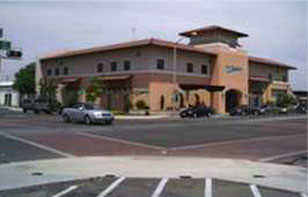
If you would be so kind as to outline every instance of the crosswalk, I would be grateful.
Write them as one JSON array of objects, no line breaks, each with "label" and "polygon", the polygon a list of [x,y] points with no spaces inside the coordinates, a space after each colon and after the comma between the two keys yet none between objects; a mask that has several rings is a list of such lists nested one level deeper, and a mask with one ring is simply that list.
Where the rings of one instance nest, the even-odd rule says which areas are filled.
[{"label": "crosswalk", "polygon": [[185,197],[183,196],[192,197],[306,197],[306,194],[279,190],[260,186],[253,184],[245,183],[241,183],[210,178],[199,179],[187,178],[180,178],[176,179],[172,178],[163,178],[159,179],[155,178],[151,179],[141,178],[113,177],[97,177],[97,178],[49,184],[42,186],[33,186],[33,187],[14,190],[0,191],[0,197],[6,197],[10,196],[21,197],[31,197],[36,196],[45,197],[75,197],[79,196],[88,197],[145,197],[147,196],[152,197]]}]

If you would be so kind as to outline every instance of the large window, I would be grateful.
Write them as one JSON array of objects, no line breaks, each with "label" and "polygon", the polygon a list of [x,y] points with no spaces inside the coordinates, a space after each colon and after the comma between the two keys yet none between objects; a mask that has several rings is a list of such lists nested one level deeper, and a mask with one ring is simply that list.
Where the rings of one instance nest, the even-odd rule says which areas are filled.
[{"label": "large window", "polygon": [[131,70],[131,62],[129,61],[124,61],[124,70],[129,71],[127,70]]},{"label": "large window", "polygon": [[63,70],[63,75],[68,75],[69,74],[69,70],[68,67],[64,67]]},{"label": "large window", "polygon": [[52,72],[53,71],[49,68],[48,70],[47,68],[47,76],[51,76]]},{"label": "large window", "polygon": [[193,71],[193,64],[191,63],[187,63],[186,67],[186,71],[189,73],[192,73]]},{"label": "large window", "polygon": [[103,65],[104,64],[100,63],[98,64],[97,65],[97,72],[99,73],[103,72]]},{"label": "large window", "polygon": [[55,70],[55,76],[58,76],[59,74],[59,70],[58,66]]},{"label": "large window", "polygon": [[162,70],[164,70],[165,64],[164,60],[162,59],[157,59],[156,63],[157,69]]},{"label": "large window", "polygon": [[111,70],[112,72],[117,71],[117,62],[111,62]]},{"label": "large window", "polygon": [[209,74],[208,73],[208,66],[206,65],[202,65],[201,68],[201,73],[205,75]]}]

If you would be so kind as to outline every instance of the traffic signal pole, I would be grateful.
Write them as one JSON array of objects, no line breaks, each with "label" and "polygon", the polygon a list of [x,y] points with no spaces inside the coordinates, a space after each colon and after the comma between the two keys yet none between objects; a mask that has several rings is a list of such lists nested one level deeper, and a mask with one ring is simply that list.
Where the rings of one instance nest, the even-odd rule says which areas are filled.
[{"label": "traffic signal pole", "polygon": [[0,73],[1,71],[1,63],[2,59],[20,60],[22,56],[22,54],[21,50],[12,50],[11,47],[11,42],[6,40],[2,39],[3,35],[3,30],[4,29],[0,28]]}]

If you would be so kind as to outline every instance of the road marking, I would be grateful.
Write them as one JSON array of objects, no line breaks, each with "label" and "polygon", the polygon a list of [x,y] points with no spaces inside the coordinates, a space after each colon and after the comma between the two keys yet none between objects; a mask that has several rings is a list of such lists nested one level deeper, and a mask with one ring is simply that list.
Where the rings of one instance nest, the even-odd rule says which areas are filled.
[{"label": "road marking", "polygon": [[164,150],[166,149],[162,147],[149,145],[136,142],[133,142],[124,140],[111,137],[96,135],[97,134],[83,133],[79,132],[76,134],[88,137],[96,138],[101,139],[107,140],[115,142],[126,143],[124,144],[139,146],[143,147],[148,148],[159,150]]},{"label": "road marking", "polygon": [[205,193],[204,191],[205,197],[212,197],[212,179],[210,178],[206,178],[205,181]]},{"label": "road marking", "polygon": [[251,183],[250,188],[254,196],[255,197],[262,197],[256,185],[252,184]]},{"label": "road marking", "polygon": [[302,193],[300,193],[300,196],[303,197],[308,197],[308,194]]},{"label": "road marking", "polygon": [[120,183],[124,181],[126,177],[121,177],[119,178],[115,181],[108,187],[102,192],[96,197],[104,197],[106,196],[117,187]]},{"label": "road marking", "polygon": [[296,156],[294,155],[302,154],[307,152],[307,150],[301,150],[303,151],[299,151],[283,154],[277,155],[263,158],[258,161],[262,162],[266,162],[274,160],[283,158],[291,156]]},{"label": "road marking", "polygon": [[161,194],[165,186],[168,181],[168,178],[163,178],[158,185],[155,190],[151,197],[159,197]]},{"label": "road marking", "polygon": [[78,188],[78,186],[74,185],[72,186],[71,186],[68,188],[52,196],[53,197],[60,197],[65,195],[66,194],[67,194],[72,191]]},{"label": "road marking", "polygon": [[71,157],[76,157],[75,155],[58,150],[44,145],[27,140],[19,137],[13,136],[9,134],[7,134],[0,132],[0,136],[1,135],[7,138],[24,143],[41,149],[46,151],[60,155],[64,157],[73,158]]},{"label": "road marking", "polygon": [[258,141],[269,140],[276,139],[280,139],[296,137],[302,136],[306,138],[306,134],[298,134],[296,135],[290,135],[276,136],[262,137],[258,137],[246,139],[242,139],[234,140],[219,142],[210,143],[193,145],[181,146],[170,148],[169,150],[173,151],[176,150],[186,150],[200,148],[205,148],[215,146],[227,145],[239,143],[253,142]]}]

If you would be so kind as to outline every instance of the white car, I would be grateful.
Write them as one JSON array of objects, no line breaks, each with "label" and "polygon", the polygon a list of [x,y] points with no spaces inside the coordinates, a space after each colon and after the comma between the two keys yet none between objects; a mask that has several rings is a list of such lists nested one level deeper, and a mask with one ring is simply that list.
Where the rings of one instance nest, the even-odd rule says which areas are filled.
[{"label": "white car", "polygon": [[73,122],[71,121],[79,122],[83,122],[87,124],[95,123],[99,123],[112,124],[114,119],[114,117],[112,113],[108,111],[101,108],[100,106],[91,104],[83,103],[79,103],[77,104],[76,104],[71,107],[66,107],[62,109],[61,115],[64,122]]}]

